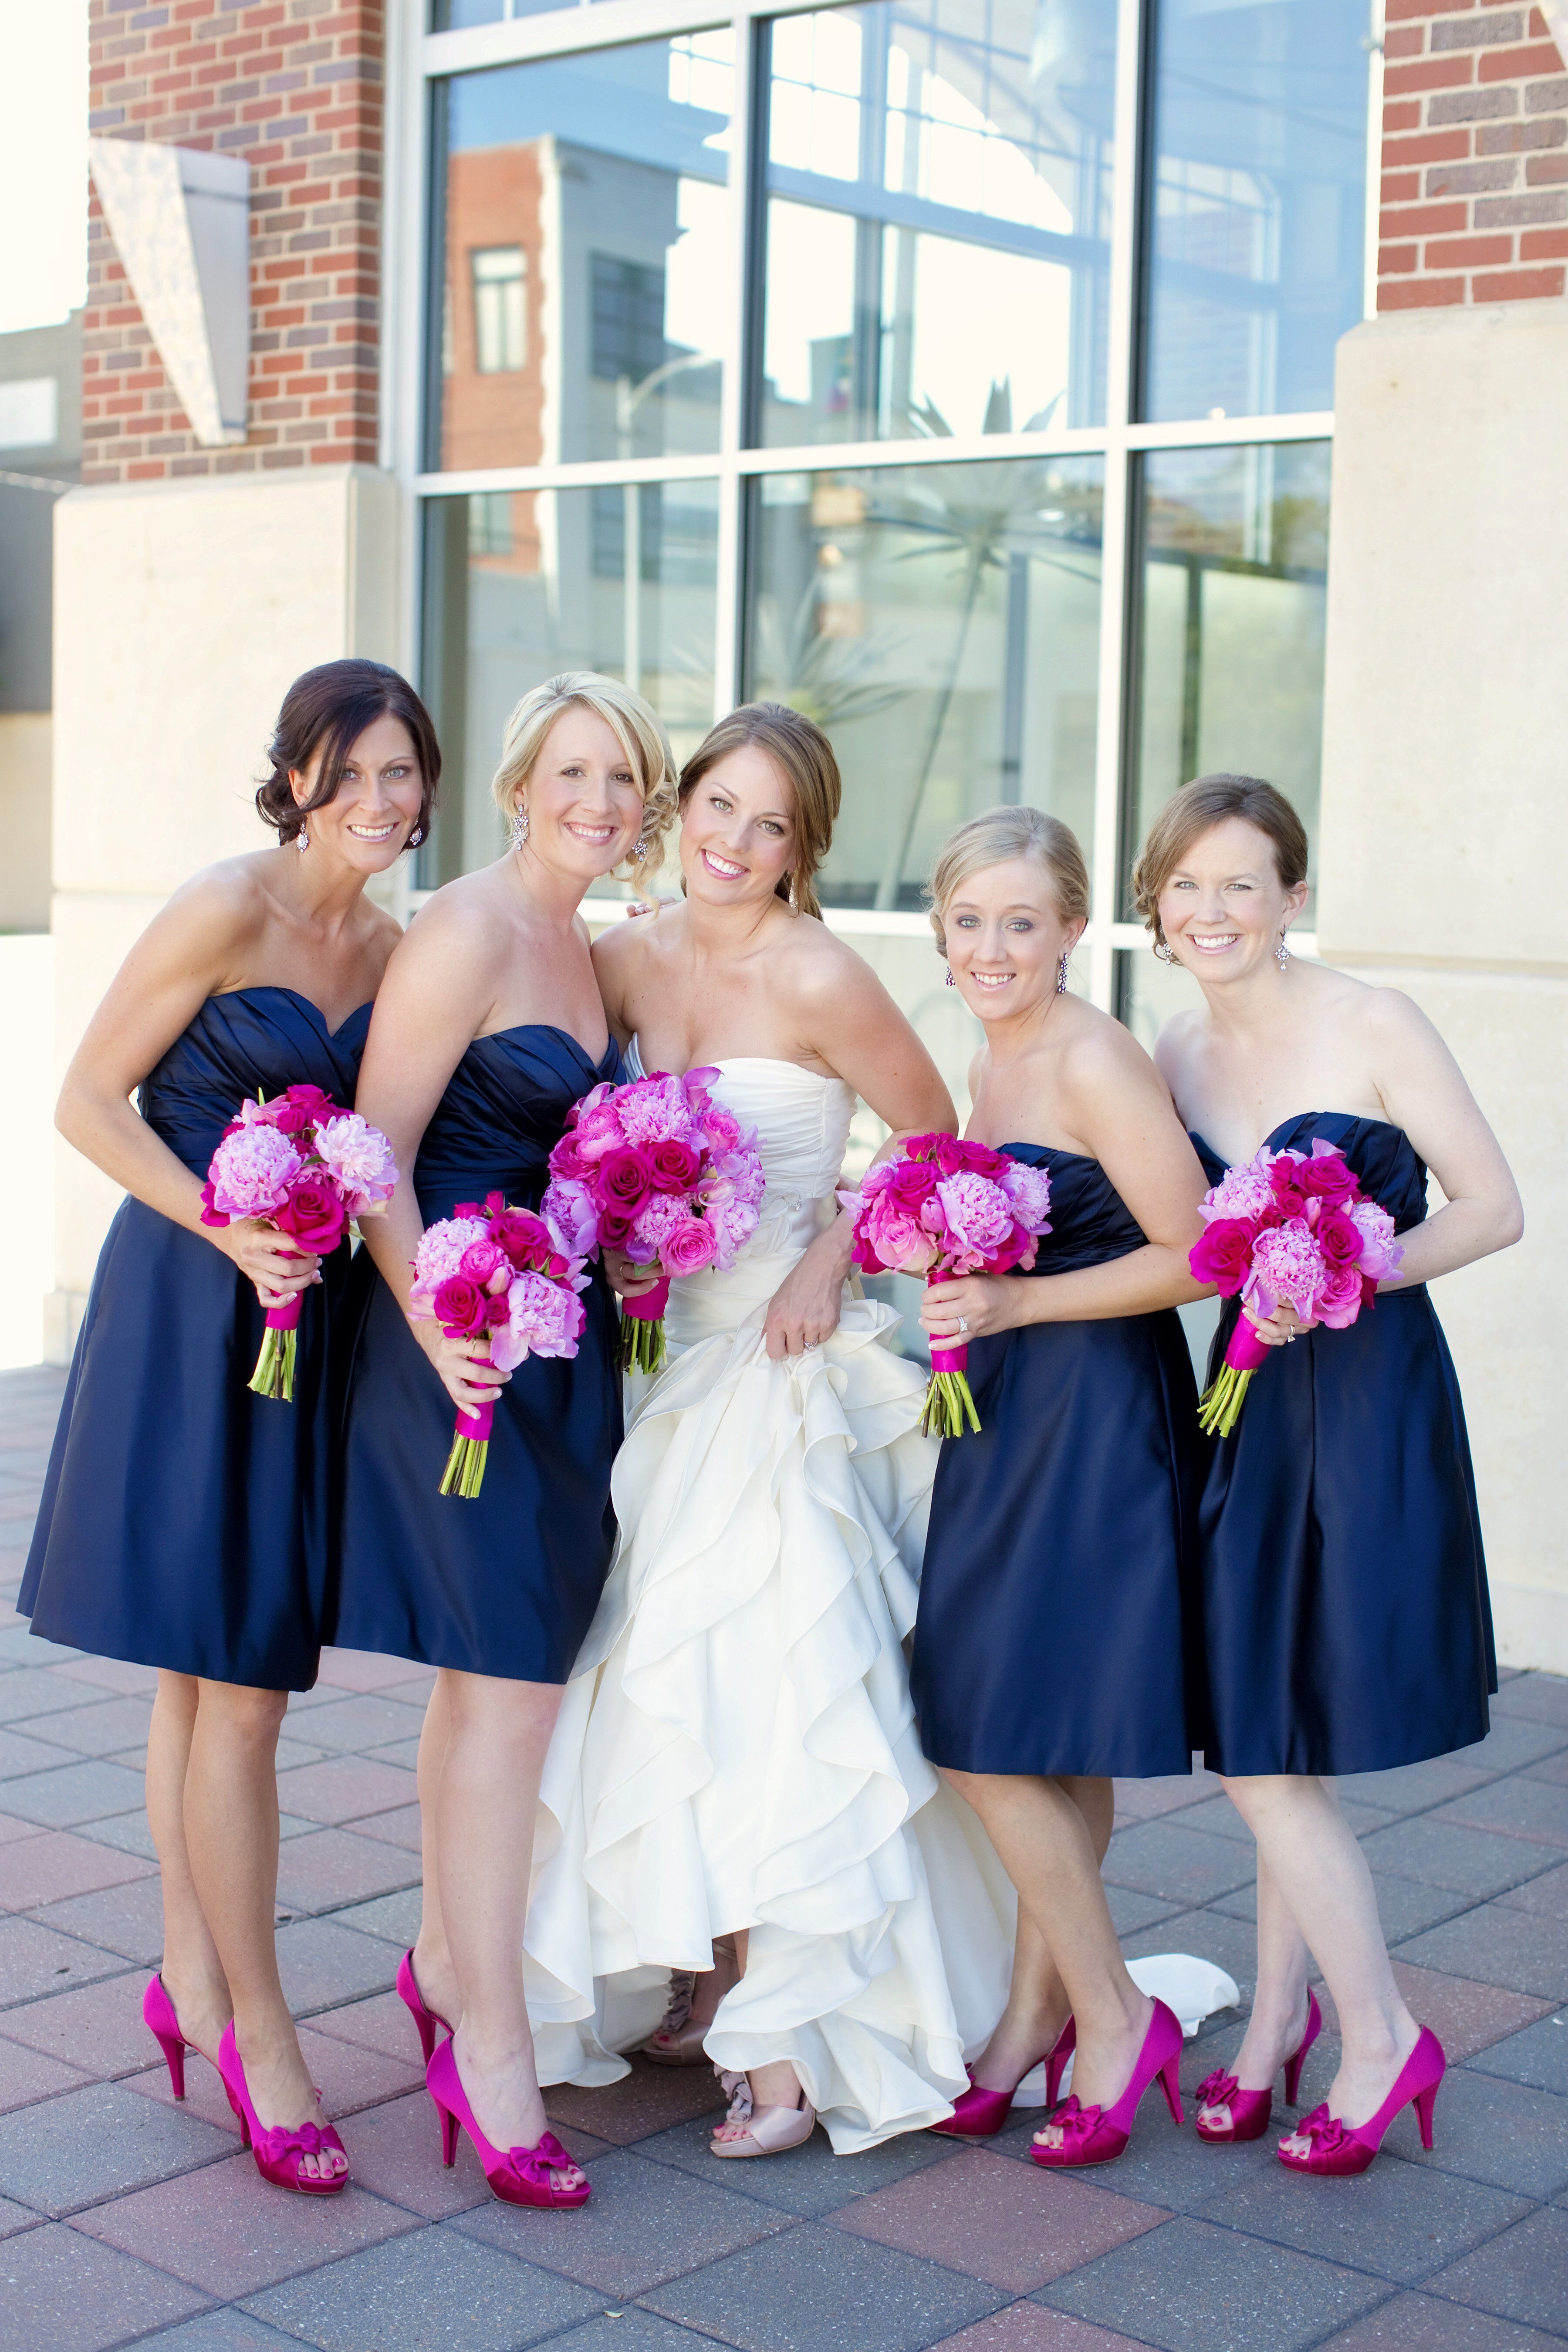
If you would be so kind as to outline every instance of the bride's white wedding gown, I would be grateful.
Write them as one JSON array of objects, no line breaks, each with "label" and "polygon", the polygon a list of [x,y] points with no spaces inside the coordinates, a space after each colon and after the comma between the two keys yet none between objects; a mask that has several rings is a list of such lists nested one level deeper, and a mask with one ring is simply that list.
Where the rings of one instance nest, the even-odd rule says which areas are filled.
[{"label": "bride's white wedding gown", "polygon": [[847,1084],[778,1060],[738,1056],[721,1063],[712,1093],[757,1132],[767,1183],[760,1228],[732,1269],[674,1282],[666,1320],[668,1363],[638,1396],[612,1478],[621,1538],[602,1601],[566,1692],[544,1773],[525,1961],[542,2081],[610,2082],[626,2070],[616,2054],[658,2025],[670,1969],[707,1969],[716,1936],[749,1929],[748,1964],[706,2038],[709,2053],[727,2070],[790,2058],[841,2154],[939,2119],[965,2085],[964,2061],[989,2035],[1006,1997],[1015,1915],[1014,1894],[977,1821],[921,1754],[900,1643],[912,1627],[936,1444],[918,1433],[925,1378],[885,1344],[896,1318],[884,1305],[847,1295],[833,1338],[791,1360],[770,1361],[762,1337],[767,1304],[810,1241],[829,1223],[856,1096]]}]

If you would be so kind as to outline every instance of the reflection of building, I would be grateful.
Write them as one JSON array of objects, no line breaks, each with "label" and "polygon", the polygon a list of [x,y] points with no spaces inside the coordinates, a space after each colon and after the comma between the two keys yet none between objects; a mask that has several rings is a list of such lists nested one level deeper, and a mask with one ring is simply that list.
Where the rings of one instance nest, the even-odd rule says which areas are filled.
[{"label": "reflection of building", "polygon": [[[100,223],[85,338],[90,490],[59,501],[57,622],[58,1035],[68,1045],[130,937],[191,865],[254,839],[247,785],[281,688],[307,662],[357,646],[415,669],[439,709],[450,777],[436,872],[491,853],[488,782],[504,715],[521,688],[565,660],[635,672],[685,745],[742,692],[772,687],[823,716],[839,743],[847,798],[829,877],[835,920],[855,933],[959,1081],[968,1043],[912,903],[931,849],[955,817],[1000,797],[1037,797],[1073,822],[1091,854],[1095,907],[1077,979],[1149,1036],[1175,999],[1124,909],[1128,855],[1142,823],[1194,766],[1249,764],[1279,775],[1312,819],[1320,950],[1409,988],[1450,1034],[1520,1169],[1537,1234],[1568,1214],[1561,1088],[1541,1083],[1563,1034],[1568,950],[1549,875],[1564,829],[1554,617],[1568,601],[1566,83],[1521,10],[1428,5],[1393,17],[1384,55],[1368,59],[1361,0],[868,0],[627,41],[625,11],[463,0],[466,29],[426,35],[423,5],[343,4],[333,17],[275,26],[277,89],[144,97],[158,34],[135,19],[94,62],[94,110],[109,134],[243,148],[253,168],[251,425],[243,446],[203,451],[189,433]],[[1443,1306],[1469,1391],[1506,1654],[1568,1664],[1568,1601],[1548,1400],[1563,1377],[1568,1275],[1536,1240],[1444,1286]],[[111,1192],[63,1161],[58,1326],[85,1285]],[[395,24],[397,154],[384,155],[382,26]],[[181,38],[227,40],[233,11],[194,0]],[[1383,177],[1383,244],[1369,278],[1366,191]],[[1137,19],[1150,54],[1117,57],[1117,26]]]},{"label": "reflection of building", "polygon": [[52,658],[51,630],[53,515],[56,499],[79,475],[81,446],[81,318],[79,312],[63,323],[0,336],[0,822],[6,850],[0,866],[0,930],[35,931],[47,929],[50,863]]}]

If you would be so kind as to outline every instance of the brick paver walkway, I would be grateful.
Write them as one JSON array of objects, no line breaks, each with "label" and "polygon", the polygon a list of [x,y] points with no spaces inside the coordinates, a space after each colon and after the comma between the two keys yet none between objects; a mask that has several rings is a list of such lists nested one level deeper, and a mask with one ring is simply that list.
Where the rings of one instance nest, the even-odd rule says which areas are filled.
[{"label": "brick paver walkway", "polygon": [[[1458,1756],[1344,1785],[1345,1806],[1365,1839],[1407,1995],[1449,2051],[1434,2156],[1424,2157],[1408,2114],[1367,2177],[1313,2184],[1284,2175],[1265,2142],[1218,2151],[1173,2129],[1152,2097],[1127,2158],[1083,2179],[1047,2178],[1026,2161],[1027,2116],[983,2149],[918,2135],[858,2158],[834,2160],[823,2135],[792,2156],[721,2169],[705,2152],[712,2077],[641,2066],[612,2090],[552,2094],[556,2127],[593,2169],[594,2201],[581,2213],[521,2213],[492,2201],[466,2142],[455,2174],[444,2173],[411,2025],[390,1988],[419,1913],[414,1757],[427,1676],[401,1663],[339,1653],[290,1713],[279,1762],[286,1827],[279,1906],[284,1974],[329,2110],[343,2122],[355,2185],[318,2204],[258,2181],[210,2068],[193,2058],[190,2098],[176,2108],[139,2011],[161,1924],[140,1780],[152,1675],[37,1643],[0,1606],[0,2352],[87,2352],[134,2341],[192,2352],[258,2352],[301,2342],[347,2352],[495,2352],[547,2342],[563,2352],[689,2352],[713,2340],[755,2352],[1107,2352],[1139,2344],[1181,2352],[1523,2352],[1568,2340],[1568,1683],[1530,1675],[1508,1679],[1486,1744]],[[1107,1873],[1130,1954],[1182,1948],[1214,1958],[1250,1989],[1252,1846],[1214,1782],[1127,1783]],[[0,1374],[0,1591],[14,1593],[62,1381],[46,1370]],[[1186,2087],[1237,2046],[1240,2021],[1226,2016],[1184,2053]],[[1327,2032],[1306,2069],[1306,2099],[1321,2097],[1335,2063]]]}]

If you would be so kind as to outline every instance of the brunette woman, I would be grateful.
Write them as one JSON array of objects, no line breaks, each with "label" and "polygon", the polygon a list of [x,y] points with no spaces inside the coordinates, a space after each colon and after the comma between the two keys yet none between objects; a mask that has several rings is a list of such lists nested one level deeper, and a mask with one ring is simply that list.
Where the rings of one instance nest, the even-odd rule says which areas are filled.
[{"label": "brunette woman", "polygon": [[1196,1392],[1174,1303],[1198,1296],[1185,1256],[1198,1232],[1203,1174],[1154,1067],[1123,1027],[1067,990],[1069,960],[1089,913],[1088,871],[1072,833],[1037,809],[999,808],[958,828],[937,861],[931,915],[953,982],[986,1033],[972,1073],[970,1136],[1049,1176],[1049,1223],[1029,1277],[973,1276],[930,1286],[921,1317],[933,1339],[966,1341],[981,1433],[944,1442],[932,1498],[911,1677],[924,1749],[984,1822],[1018,1893],[1018,1931],[1008,2004],[945,2131],[979,2137],[999,2129],[1021,2078],[1047,2057],[1047,2104],[1076,2040],[1074,2093],[1034,2139],[1035,2160],[1054,2168],[1100,2163],[1122,2152],[1143,2090],[1160,2074],[1175,2120],[1181,2027],[1167,2005],[1141,1992],[1123,1965],[1099,1873],[1113,1818],[1111,1777],[1184,1774],[1192,1761],[1183,1644]]},{"label": "brunette woman", "polygon": [[[431,1664],[439,1670],[420,1746],[426,1903],[418,1943],[400,1970],[400,1987],[420,2028],[450,2162],[459,2123],[468,2130],[497,2196],[521,2205],[581,2205],[589,2184],[545,2126],[524,1997],[521,1956],[540,1771],[566,1678],[600,1594],[611,1553],[610,1466],[623,1427],[612,1308],[601,1274],[584,1297],[588,1320],[573,1360],[528,1359],[512,1376],[496,1374],[483,1339],[448,1336],[434,1319],[407,1319],[413,1259],[425,1225],[499,1189],[510,1205],[538,1208],[552,1150],[576,1099],[619,1073],[578,905],[594,879],[654,856],[675,806],[668,739],[649,706],[614,679],[577,671],[554,677],[522,698],[509,719],[494,795],[512,831],[507,855],[436,894],[392,961],[365,1053],[358,1108],[390,1138],[405,1176],[372,1241],[348,1396],[338,1640]],[[438,1493],[455,1415],[486,1401],[498,1403],[481,1493],[471,1500]]]},{"label": "brunette woman", "polygon": [[[1343,2041],[1329,2097],[1280,2144],[1281,2158],[1299,2171],[1343,2174],[1366,2168],[1395,2113],[1415,2100],[1426,2145],[1444,2056],[1435,2036],[1412,2020],[1389,1969],[1369,1870],[1323,1777],[1392,1769],[1480,1740],[1496,1680],[1483,1557],[1465,1423],[1454,1370],[1426,1284],[1520,1238],[1520,1199],[1500,1150],[1447,1048],[1407,996],[1290,955],[1288,934],[1307,897],[1307,837],[1293,807],[1267,782],[1215,774],[1184,786],[1155,820],[1134,872],[1138,903],[1160,956],[1194,974],[1205,1002],[1167,1024],[1157,1058],[1212,1178],[1256,1153],[1334,1145],[1403,1236],[1403,1265],[1350,1328],[1307,1330],[1286,1307],[1256,1328],[1275,1352],[1253,1381],[1235,1431],[1215,1446],[1202,1501],[1200,1549],[1206,1755],[1258,1841],[1259,1971],[1254,2010],[1236,2065],[1202,2084],[1198,2131],[1208,2139],[1256,2138],[1268,2127],[1273,2077],[1286,2063],[1289,2092],[1319,2021],[1308,1983],[1310,1955],[1333,1992]],[[1235,1302],[1221,1316],[1213,1369],[1236,1327]],[[1446,1204],[1426,1215],[1429,1167]]]},{"label": "brunette woman", "polygon": [[[372,1003],[399,929],[363,893],[425,832],[439,774],[439,755],[428,715],[406,682],[383,665],[351,658],[306,672],[284,698],[257,805],[279,845],[206,868],[175,894],[127,957],[68,1068],[56,1118],[64,1136],[128,1192],[100,1255],[68,1385],[19,1604],[41,1636],[159,1669],[146,1764],[147,1807],[162,1869],[165,1956],[142,2004],[181,2097],[187,2043],[217,2065],[266,2178],[315,2194],[342,2189],[348,2168],[336,2132],[326,2126],[279,1984],[274,1935],[279,1820],[273,1755],[289,1694],[316,1680],[328,1565],[329,1391],[350,1254],[297,1255],[265,1220],[203,1223],[203,1181],[216,1145],[243,1103],[306,1082],[351,1102]],[[249,1391],[267,1310],[302,1292],[294,1399],[289,1405]]]}]

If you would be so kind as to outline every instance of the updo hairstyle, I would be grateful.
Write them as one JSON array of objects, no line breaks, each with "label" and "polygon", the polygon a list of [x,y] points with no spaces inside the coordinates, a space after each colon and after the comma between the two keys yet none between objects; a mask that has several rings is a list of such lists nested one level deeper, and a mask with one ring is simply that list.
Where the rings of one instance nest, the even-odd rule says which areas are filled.
[{"label": "updo hairstyle", "polygon": [[558,673],[521,698],[506,722],[500,761],[492,779],[492,793],[501,815],[510,824],[552,725],[573,706],[587,709],[609,726],[637,781],[645,808],[639,837],[646,855],[635,864],[628,858],[618,870],[635,875],[656,868],[676,812],[675,761],[668,735],[658,715],[641,696],[615,677],[586,670]]},{"label": "updo hairstyle", "polygon": [[841,776],[832,745],[823,730],[804,715],[778,702],[760,701],[742,705],[713,727],[681,771],[678,800],[683,812],[696,786],[719,761],[741,748],[752,744],[771,757],[792,788],[796,858],[789,875],[780,878],[775,894],[799,913],[819,918],[822,913],[813,877],[829,850],[842,797]]},{"label": "updo hairstyle", "polygon": [[960,825],[949,837],[939,855],[925,895],[939,954],[947,954],[944,914],[960,885],[980,872],[1016,859],[1029,859],[1046,874],[1057,910],[1065,921],[1088,920],[1089,912],[1089,879],[1084,856],[1074,832],[1058,819],[1032,806],[1009,804],[989,810]]},{"label": "updo hairstyle", "polygon": [[1134,906],[1152,936],[1156,950],[1166,944],[1158,911],[1159,898],[1172,874],[1179,867],[1194,844],[1214,826],[1237,817],[1260,830],[1271,843],[1280,886],[1288,891],[1307,881],[1310,846],[1303,824],[1290,802],[1268,781],[1240,774],[1215,772],[1185,783],[1163,807],[1152,824],[1132,869]]},{"label": "updo hairstyle", "polygon": [[[353,742],[377,718],[385,715],[402,721],[410,736],[420,772],[422,794],[418,816],[404,847],[416,848],[426,837],[437,797],[442,761],[434,725],[420,697],[396,669],[367,658],[349,657],[321,665],[299,676],[285,695],[268,750],[271,772],[256,792],[256,806],[263,820],[277,831],[281,845],[293,842],[305,826],[309,816],[335,799]],[[305,802],[297,803],[289,782],[289,770],[303,774],[319,751],[322,756],[315,786]]]}]

